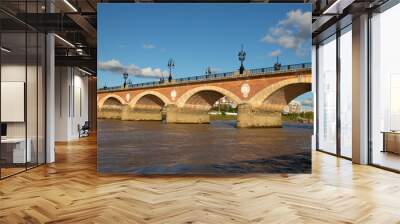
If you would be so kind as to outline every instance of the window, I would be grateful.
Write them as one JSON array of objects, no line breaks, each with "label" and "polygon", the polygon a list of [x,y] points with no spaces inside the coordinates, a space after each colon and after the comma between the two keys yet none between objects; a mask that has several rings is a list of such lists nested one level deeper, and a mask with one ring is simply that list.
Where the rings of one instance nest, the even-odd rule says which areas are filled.
[{"label": "window", "polygon": [[352,34],[351,25],[341,31],[340,42],[340,107],[340,147],[340,154],[345,157],[352,158]]},{"label": "window", "polygon": [[371,97],[370,101],[371,107],[370,115],[371,125],[371,136],[372,144],[371,155],[371,160],[373,164],[397,170],[400,170],[400,106],[399,102],[400,90],[400,69],[398,57],[400,50],[400,34],[397,29],[400,18],[400,6],[399,4],[379,14],[374,15],[371,19],[371,27],[372,31],[371,42]]},{"label": "window", "polygon": [[336,90],[336,39],[335,41],[336,36],[334,35],[319,45],[318,52],[318,102],[319,106],[318,113],[318,149],[332,153],[336,153]]}]

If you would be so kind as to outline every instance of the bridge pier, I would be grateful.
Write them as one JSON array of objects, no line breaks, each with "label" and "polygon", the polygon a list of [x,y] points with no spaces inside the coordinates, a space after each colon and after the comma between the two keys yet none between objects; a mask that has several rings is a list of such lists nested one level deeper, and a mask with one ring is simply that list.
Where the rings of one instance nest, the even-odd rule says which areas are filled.
[{"label": "bridge pier", "polygon": [[121,118],[121,120],[141,121],[161,121],[162,119],[162,114],[160,110],[161,109],[153,108],[144,108],[136,107],[132,108],[128,105],[124,105],[122,109]]},{"label": "bridge pier", "polygon": [[282,123],[281,112],[279,111],[274,111],[256,108],[255,108],[248,104],[240,104],[238,106],[237,127],[243,128],[254,127],[282,127]]},{"label": "bridge pier", "polygon": [[179,108],[175,105],[168,105],[167,108],[166,119],[167,123],[188,123],[197,124],[210,123],[210,118],[208,112],[209,111],[199,109],[187,108]]},{"label": "bridge pier", "polygon": [[97,115],[98,118],[101,119],[121,119],[121,108],[98,108]]}]

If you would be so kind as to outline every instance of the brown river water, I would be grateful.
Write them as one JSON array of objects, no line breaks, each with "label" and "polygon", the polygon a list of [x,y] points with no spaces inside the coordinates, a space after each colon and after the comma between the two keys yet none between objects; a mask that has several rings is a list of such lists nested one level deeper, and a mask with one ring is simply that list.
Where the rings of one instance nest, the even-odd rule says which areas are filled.
[{"label": "brown river water", "polygon": [[311,125],[287,124],[282,128],[235,128],[236,121],[213,121],[209,124],[169,124],[158,121],[131,121],[109,120],[98,120],[98,172],[103,173],[123,173],[139,175],[164,174],[176,174],[185,175],[190,174],[211,175],[254,173],[311,173],[311,141],[312,129]]}]

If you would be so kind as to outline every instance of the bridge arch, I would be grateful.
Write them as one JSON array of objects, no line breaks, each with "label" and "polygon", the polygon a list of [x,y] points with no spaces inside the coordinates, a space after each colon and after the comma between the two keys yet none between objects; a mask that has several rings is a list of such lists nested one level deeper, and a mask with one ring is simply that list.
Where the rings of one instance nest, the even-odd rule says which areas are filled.
[{"label": "bridge arch", "polygon": [[211,108],[214,103],[219,99],[225,96],[236,103],[237,105],[242,102],[240,98],[230,91],[226,89],[220,87],[214,86],[202,86],[189,90],[182,95],[177,101],[177,106],[181,108],[186,106],[187,108],[190,104],[191,107],[198,107],[198,109],[203,109],[207,110]]},{"label": "bridge arch", "polygon": [[115,94],[109,94],[101,99],[98,104],[98,118],[113,119],[121,119],[123,106],[127,103],[121,97]]},{"label": "bridge arch", "polygon": [[120,96],[115,94],[109,94],[99,100],[98,105],[99,108],[101,109],[105,105],[106,101],[110,103],[110,104],[114,104],[114,103],[118,102],[122,105],[126,104],[125,100]]},{"label": "bridge arch", "polygon": [[258,92],[258,93],[249,100],[249,104],[256,107],[260,108],[264,108],[274,110],[283,110],[284,106],[285,106],[291,101],[302,94],[306,93],[311,91],[311,85],[312,81],[310,75],[303,75],[297,77],[288,79],[272,84]]},{"label": "bridge arch", "polygon": [[171,101],[164,95],[156,91],[149,90],[151,91],[145,91],[137,95],[128,103],[131,108],[138,107],[136,106],[151,108],[161,108],[166,105],[171,104]]}]

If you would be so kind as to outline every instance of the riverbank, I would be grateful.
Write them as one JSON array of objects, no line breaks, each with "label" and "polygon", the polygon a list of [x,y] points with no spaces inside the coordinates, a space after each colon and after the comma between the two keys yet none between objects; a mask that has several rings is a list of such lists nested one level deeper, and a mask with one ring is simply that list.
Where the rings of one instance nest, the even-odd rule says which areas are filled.
[{"label": "riverbank", "polygon": [[[282,123],[285,126],[292,127],[296,127],[309,128],[307,129],[313,128],[313,124],[312,121],[309,121],[304,123],[303,121],[287,120],[283,120]],[[237,119],[237,115],[232,115],[214,114],[210,114],[210,121],[236,121]]]}]

